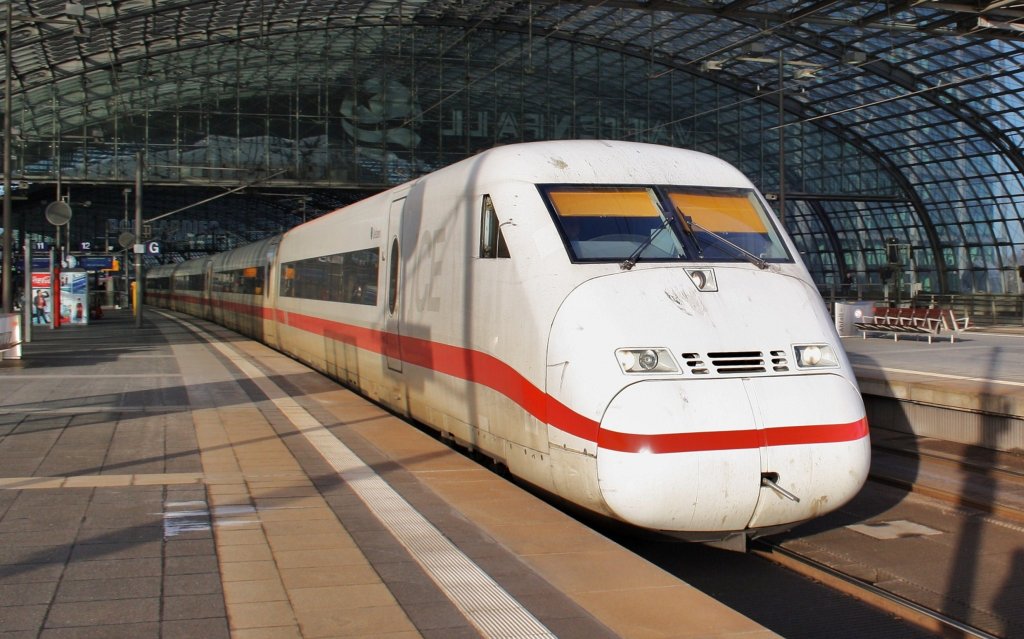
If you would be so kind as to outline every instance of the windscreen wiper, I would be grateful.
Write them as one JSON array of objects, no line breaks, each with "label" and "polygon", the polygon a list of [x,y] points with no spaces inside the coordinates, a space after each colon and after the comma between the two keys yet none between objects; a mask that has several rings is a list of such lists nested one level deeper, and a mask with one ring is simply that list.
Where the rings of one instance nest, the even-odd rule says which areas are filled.
[{"label": "windscreen wiper", "polygon": [[694,224],[691,217],[687,216],[676,205],[676,210],[681,227],[685,234],[690,237],[697,249],[698,258],[703,259],[703,249],[699,240],[693,230],[693,226]]},{"label": "windscreen wiper", "polygon": [[635,265],[637,260],[642,252],[648,248],[655,240],[668,226],[674,217],[664,211],[661,211],[664,221],[658,228],[651,233],[649,237],[640,244],[627,259],[620,263],[621,270],[631,270]]},{"label": "windscreen wiper", "polygon": [[677,205],[676,209],[679,214],[684,230],[696,241],[696,237],[690,227],[694,227],[736,251],[742,257],[762,270],[767,269],[768,265],[766,260],[750,252],[715,232],[701,226],[690,217],[685,215]]}]

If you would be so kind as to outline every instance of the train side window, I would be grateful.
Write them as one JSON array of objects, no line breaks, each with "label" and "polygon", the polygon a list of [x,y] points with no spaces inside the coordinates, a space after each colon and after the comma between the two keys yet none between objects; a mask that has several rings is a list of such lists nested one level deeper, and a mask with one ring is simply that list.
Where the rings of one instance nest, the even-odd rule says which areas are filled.
[{"label": "train side window", "polygon": [[499,224],[490,196],[484,194],[482,204],[481,223],[480,258],[509,258],[510,254]]},{"label": "train side window", "polygon": [[374,248],[314,257],[283,263],[280,272],[279,295],[286,297],[375,306],[377,302],[377,288],[379,261],[379,248]]}]

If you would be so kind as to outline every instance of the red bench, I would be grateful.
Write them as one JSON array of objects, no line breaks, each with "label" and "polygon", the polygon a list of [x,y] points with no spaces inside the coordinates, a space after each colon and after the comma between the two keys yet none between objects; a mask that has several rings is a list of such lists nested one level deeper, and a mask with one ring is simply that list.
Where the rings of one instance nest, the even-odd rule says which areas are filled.
[{"label": "red bench", "polygon": [[893,334],[894,340],[898,341],[899,336],[909,334],[926,335],[930,344],[934,337],[945,331],[949,334],[951,343],[955,341],[955,337],[970,327],[968,317],[957,318],[952,310],[932,308],[905,308],[875,307],[872,315],[866,315],[854,324],[866,340],[868,332],[884,332]]}]

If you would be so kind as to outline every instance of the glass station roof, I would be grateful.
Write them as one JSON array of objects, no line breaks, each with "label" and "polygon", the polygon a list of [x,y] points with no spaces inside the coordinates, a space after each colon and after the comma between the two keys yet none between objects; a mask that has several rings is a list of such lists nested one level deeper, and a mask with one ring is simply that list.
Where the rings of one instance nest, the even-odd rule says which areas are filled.
[{"label": "glass station roof", "polygon": [[12,69],[9,84],[16,179],[42,182],[61,179],[93,185],[131,182],[136,153],[146,153],[147,179],[206,186],[239,184],[256,179],[267,185],[326,188],[379,188],[437,168],[495,143],[557,137],[615,137],[686,146],[718,155],[740,167],[777,206],[823,291],[853,278],[859,287],[881,286],[887,244],[898,244],[906,257],[908,284],[926,293],[1021,293],[1017,266],[1024,263],[1024,2],[1001,0],[928,1],[612,0],[581,2],[534,0],[12,0],[4,40]]}]

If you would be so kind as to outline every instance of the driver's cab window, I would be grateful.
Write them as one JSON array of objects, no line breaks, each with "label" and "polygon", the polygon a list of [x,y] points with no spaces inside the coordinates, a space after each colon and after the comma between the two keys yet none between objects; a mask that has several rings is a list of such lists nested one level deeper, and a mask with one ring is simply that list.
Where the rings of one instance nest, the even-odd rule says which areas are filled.
[{"label": "driver's cab window", "polygon": [[588,261],[623,260],[638,256],[647,259],[667,259],[676,258],[684,254],[685,249],[673,231],[667,229],[671,218],[665,214],[659,203],[657,192],[652,187],[636,186],[590,186],[552,186],[545,191],[560,231],[574,261]]},{"label": "driver's cab window", "polygon": [[787,260],[789,256],[781,237],[772,224],[766,212],[752,191],[703,191],[681,187],[668,187],[668,196],[675,211],[696,231],[695,237],[701,246],[704,258],[710,260],[735,258],[737,249],[764,260]]}]

